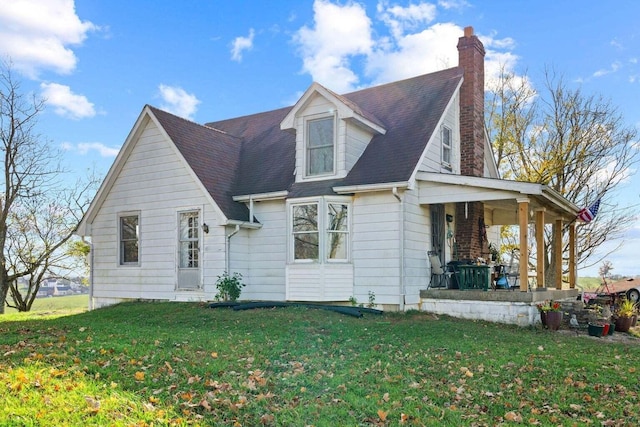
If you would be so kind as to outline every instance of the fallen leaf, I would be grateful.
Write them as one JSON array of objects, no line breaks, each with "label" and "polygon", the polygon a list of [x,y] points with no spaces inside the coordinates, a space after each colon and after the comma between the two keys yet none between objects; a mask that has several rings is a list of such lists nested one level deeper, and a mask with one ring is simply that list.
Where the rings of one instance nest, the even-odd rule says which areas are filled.
[{"label": "fallen leaf", "polygon": [[512,422],[522,422],[523,420],[521,415],[513,411],[509,411],[504,415],[505,420]]},{"label": "fallen leaf", "polygon": [[143,381],[145,377],[145,373],[141,371],[137,371],[134,375],[135,380],[138,381]]},{"label": "fallen leaf", "polygon": [[94,414],[98,412],[100,408],[100,401],[89,396],[85,396],[85,400],[87,403],[89,408],[89,412]]},{"label": "fallen leaf", "polygon": [[380,408],[377,412],[377,414],[381,421],[385,422],[387,418],[388,414],[388,411],[384,411],[381,409]]}]

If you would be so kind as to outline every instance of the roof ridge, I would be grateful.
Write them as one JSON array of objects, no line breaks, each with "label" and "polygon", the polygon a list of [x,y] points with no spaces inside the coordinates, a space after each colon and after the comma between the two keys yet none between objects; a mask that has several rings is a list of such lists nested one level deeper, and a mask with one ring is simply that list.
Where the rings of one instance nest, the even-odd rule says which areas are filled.
[{"label": "roof ridge", "polygon": [[208,125],[209,124],[204,124],[198,123],[192,120],[190,120],[167,111],[151,105],[149,104],[144,105],[152,110],[152,111],[161,113],[166,114],[183,121],[196,126],[204,128],[236,139],[243,139],[239,137],[228,133],[224,131]]}]

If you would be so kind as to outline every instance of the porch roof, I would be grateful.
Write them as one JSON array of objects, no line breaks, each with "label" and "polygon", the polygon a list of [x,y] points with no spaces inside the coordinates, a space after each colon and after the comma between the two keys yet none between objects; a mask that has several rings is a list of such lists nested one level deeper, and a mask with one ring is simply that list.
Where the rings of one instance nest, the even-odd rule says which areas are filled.
[{"label": "porch roof", "polygon": [[573,203],[548,186],[541,184],[506,180],[491,178],[476,177],[430,172],[418,172],[416,178],[419,184],[419,203],[424,204],[438,204],[468,202],[483,202],[485,209],[491,212],[490,218],[485,218],[488,225],[503,225],[518,224],[518,201],[528,200],[532,213],[543,208],[545,212],[545,222],[550,223],[560,219],[570,221],[576,218],[580,209]]}]

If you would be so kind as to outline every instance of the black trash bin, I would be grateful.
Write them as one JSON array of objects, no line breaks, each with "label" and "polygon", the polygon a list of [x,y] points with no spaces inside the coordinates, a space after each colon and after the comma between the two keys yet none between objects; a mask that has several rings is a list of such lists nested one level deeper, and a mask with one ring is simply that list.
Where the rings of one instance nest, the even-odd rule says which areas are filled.
[{"label": "black trash bin", "polygon": [[456,273],[457,269],[456,271],[457,266],[466,264],[466,262],[464,261],[451,261],[447,263],[447,271],[454,274],[451,274],[448,288],[451,289],[459,289],[458,275]]}]

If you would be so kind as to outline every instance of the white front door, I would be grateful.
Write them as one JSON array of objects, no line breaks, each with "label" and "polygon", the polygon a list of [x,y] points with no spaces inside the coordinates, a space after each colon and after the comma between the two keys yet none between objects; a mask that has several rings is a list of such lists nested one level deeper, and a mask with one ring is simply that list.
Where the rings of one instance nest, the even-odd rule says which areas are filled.
[{"label": "white front door", "polygon": [[197,289],[201,288],[200,253],[200,224],[198,211],[190,211],[188,212],[180,212],[178,220],[179,229],[178,236],[178,289]]}]

